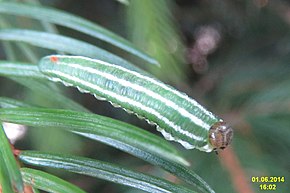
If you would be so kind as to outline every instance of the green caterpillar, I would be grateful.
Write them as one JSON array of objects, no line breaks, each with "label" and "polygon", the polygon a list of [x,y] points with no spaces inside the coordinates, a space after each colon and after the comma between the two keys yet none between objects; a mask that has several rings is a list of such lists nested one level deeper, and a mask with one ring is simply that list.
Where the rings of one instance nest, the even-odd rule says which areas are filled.
[{"label": "green caterpillar", "polygon": [[155,124],[157,128],[167,140],[173,140],[178,142],[188,149],[196,148],[202,151],[211,152],[212,150],[223,149],[232,141],[233,131],[228,125],[185,94],[180,92],[156,79],[122,67],[102,61],[79,56],[67,56],[55,55],[46,57],[41,60],[39,70],[53,81],[58,82],[62,82],[64,85],[77,87],[82,92],[87,92],[92,94],[97,98],[103,100],[107,100],[115,106],[121,107],[127,111],[135,113],[139,117],[144,118],[151,124]]}]

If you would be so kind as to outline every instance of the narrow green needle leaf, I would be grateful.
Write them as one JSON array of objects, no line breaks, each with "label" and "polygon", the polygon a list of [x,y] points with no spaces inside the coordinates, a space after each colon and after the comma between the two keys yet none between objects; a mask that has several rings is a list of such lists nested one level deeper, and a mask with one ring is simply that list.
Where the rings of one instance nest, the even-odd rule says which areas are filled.
[{"label": "narrow green needle leaf", "polygon": [[[90,44],[85,42],[64,36],[45,32],[41,32],[29,30],[13,29],[5,29],[0,31],[0,40],[13,41],[23,42],[28,43],[32,45],[44,48],[55,50],[72,54],[77,55],[85,56],[102,60],[111,63],[122,66],[129,69],[140,72],[145,73],[140,69],[129,62],[111,53]],[[1,2],[0,5],[1,7]]]},{"label": "narrow green needle leaf", "polygon": [[55,176],[38,170],[26,168],[21,168],[21,171],[24,182],[36,188],[47,192],[54,193],[85,193],[85,192],[76,186]]},{"label": "narrow green needle leaf", "polygon": [[10,14],[14,15],[23,16],[44,21],[50,22],[70,28],[84,33],[107,42],[124,50],[149,62],[149,63],[158,65],[158,62],[143,52],[135,48],[133,44],[121,37],[93,23],[89,21],[71,14],[51,8],[49,8],[38,6],[27,5],[18,3],[6,2],[0,2],[0,13]]},{"label": "narrow green needle leaf", "polygon": [[[63,95],[55,90],[54,90],[46,83],[48,82],[42,73],[39,72],[38,66],[30,64],[23,63],[19,63],[8,61],[0,61],[0,76],[4,76],[9,78],[22,85],[41,95],[45,98],[47,98],[47,100],[57,104],[57,106],[69,109],[85,111],[83,112],[89,112],[89,110],[88,110],[79,104],[68,98]],[[0,108],[1,106],[1,99],[0,101]]]},{"label": "narrow green needle leaf", "polygon": [[[0,124],[0,155],[3,161],[6,166],[8,175],[11,183],[13,187],[15,187],[18,192],[23,192],[24,189],[23,184],[22,177],[18,166],[13,154],[11,150],[10,144],[6,136],[3,128],[1,122]],[[2,162],[1,166],[3,164]]]},{"label": "narrow green needle leaf", "polygon": [[[35,52],[31,49],[31,47],[22,43],[17,43],[16,45],[20,51],[21,53],[21,55],[25,56],[29,61],[33,63],[37,63],[39,59],[39,58]],[[3,42],[3,46],[5,51],[6,51],[8,60],[17,61],[17,58],[19,58],[18,50],[15,50],[16,47],[14,47],[8,42]],[[11,27],[13,26],[9,23],[5,21],[7,20],[2,19],[2,21],[0,18],[0,29],[12,28]]]},{"label": "narrow green needle leaf", "polygon": [[[58,30],[55,25],[48,22],[42,21],[39,22],[41,23],[44,30],[51,33],[55,33],[55,34],[59,33]],[[24,0],[25,3],[31,4],[39,6],[41,6],[41,4],[39,0]]]},{"label": "narrow green needle leaf", "polygon": [[0,108],[10,108],[25,107],[31,107],[31,106],[27,104],[17,100],[9,98],[4,97],[0,97]]},{"label": "narrow green needle leaf", "polygon": [[186,165],[188,164],[186,161],[173,146],[162,138],[129,124],[106,117],[98,115],[78,112],[66,110],[54,109],[30,108],[17,108],[13,109],[0,109],[0,120],[33,126],[44,127],[57,127],[62,128],[105,143],[130,153],[139,157],[147,158],[147,154],[158,155],[170,160]]},{"label": "narrow green needle leaf", "polygon": [[16,60],[16,56],[13,50],[13,48],[10,42],[3,42],[2,45],[3,43],[3,47],[5,54],[7,57],[8,58],[15,61]]},{"label": "narrow green needle leaf", "polygon": [[30,64],[23,63],[19,63],[7,61],[0,61],[0,75],[7,76],[25,77],[34,78],[39,79],[37,78],[43,79],[46,77],[41,73],[39,71],[38,66]]},{"label": "narrow green needle leaf", "polygon": [[40,193],[38,189],[34,188],[31,189],[33,189],[33,193]]},{"label": "narrow green needle leaf", "polygon": [[10,193],[14,192],[12,188],[12,186],[10,180],[7,176],[9,176],[7,172],[7,169],[4,161],[2,157],[0,155],[0,192],[2,193],[3,191],[3,193],[7,192]]},{"label": "narrow green needle leaf", "polygon": [[[57,104],[57,106],[69,109],[85,111],[83,112],[89,112],[89,110],[88,110],[79,104],[70,99],[66,97],[49,86],[47,83],[48,82],[42,73],[39,72],[38,66],[30,64],[12,62],[10,61],[0,61],[0,76],[4,76],[9,78],[22,85],[41,95],[45,98],[47,98],[47,100]],[[1,100],[3,103],[3,100],[4,99],[0,100],[0,108],[1,106]]]},{"label": "narrow green needle leaf", "polygon": [[214,193],[210,186],[198,175],[183,165],[188,165],[188,163],[182,156],[181,157],[176,149],[161,138],[151,134],[146,131],[125,123],[102,116],[84,113],[62,110],[27,108],[17,108],[15,109],[0,109],[0,121],[4,121],[9,122],[33,126],[44,127],[59,127],[79,134],[104,143],[127,152],[148,162],[161,167],[167,171],[177,176],[186,182],[195,186],[203,192]]},{"label": "narrow green needle leaf", "polygon": [[113,182],[143,190],[147,192],[164,193],[177,193],[188,193],[195,192],[186,188],[172,183],[162,179],[136,172],[108,163],[90,159],[81,157],[65,155],[55,154],[51,154],[38,152],[28,151],[24,151],[19,156],[20,160],[27,164],[38,166],[51,167],[51,168],[62,169],[72,172],[90,176],[99,178]]},{"label": "narrow green needle leaf", "polygon": [[28,88],[34,92],[38,94],[48,101],[57,106],[61,108],[76,110],[85,112],[89,112],[89,110],[84,107],[76,102],[67,97],[55,90],[50,87],[45,81],[37,80],[29,78],[20,77],[8,76],[9,78],[10,79]]}]

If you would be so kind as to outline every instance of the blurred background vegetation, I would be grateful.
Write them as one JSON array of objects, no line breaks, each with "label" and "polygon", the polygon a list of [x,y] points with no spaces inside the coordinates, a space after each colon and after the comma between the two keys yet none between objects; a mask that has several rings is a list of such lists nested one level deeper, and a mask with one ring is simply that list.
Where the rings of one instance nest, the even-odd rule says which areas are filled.
[{"label": "blurred background vegetation", "polygon": [[[191,168],[207,181],[218,193],[264,192],[259,189],[259,184],[251,182],[251,176],[285,176],[286,182],[277,184],[277,192],[285,193],[290,191],[290,53],[290,2],[281,0],[272,1],[266,0],[222,0],[218,1],[198,0],[136,0],[126,1],[106,0],[42,0],[42,4],[60,9],[87,18],[128,39],[155,58],[160,62],[161,68],[151,66],[145,68],[143,63],[122,51],[107,44],[63,27],[52,28],[51,30],[92,43],[131,60],[135,64],[146,69],[160,79],[186,93],[231,124],[235,131],[234,139],[232,145],[218,156],[213,153],[209,154],[195,150],[185,150],[179,144],[175,144],[185,155],[192,164]],[[16,142],[16,147],[40,150],[66,152],[82,155],[116,163],[170,179],[174,182],[174,178],[163,171],[116,149],[60,131],[28,129],[26,137]],[[61,87],[70,97],[96,113],[125,121],[149,130],[158,134],[153,127],[149,126],[146,122],[113,107],[109,103],[96,100],[90,94],[80,94],[74,89]],[[53,106],[38,93],[28,90],[19,84],[7,79],[0,77],[0,95],[17,99],[38,105]],[[90,192],[138,192],[125,187],[87,177],[64,173],[58,173],[62,177],[71,181]],[[28,19],[1,15],[10,21],[9,26],[38,30],[41,25],[37,22]],[[39,48],[29,47],[37,57],[50,54],[54,52]],[[23,51],[19,50],[18,60],[28,61]],[[0,46],[0,59],[6,59],[6,54]],[[27,3],[38,3],[34,0],[26,0]]]}]

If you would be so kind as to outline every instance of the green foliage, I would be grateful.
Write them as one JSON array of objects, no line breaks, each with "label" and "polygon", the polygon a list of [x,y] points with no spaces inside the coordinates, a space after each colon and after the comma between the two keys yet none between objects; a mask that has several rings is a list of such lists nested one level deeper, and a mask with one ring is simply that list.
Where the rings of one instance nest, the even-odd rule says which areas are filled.
[{"label": "green foliage", "polygon": [[[21,2],[1,0],[0,5],[0,23],[1,55],[0,78],[0,121],[13,122],[29,126],[27,136],[16,144],[16,148],[34,149],[42,151],[57,152],[62,154],[36,152],[38,155],[60,155],[71,154],[101,159],[118,168],[127,168],[139,175],[145,173],[157,182],[164,182],[175,188],[189,188],[199,192],[213,192],[212,187],[216,192],[231,193],[240,193],[235,182],[236,169],[228,169],[230,164],[223,159],[223,155],[206,154],[198,151],[187,151],[179,149],[158,138],[131,125],[127,129],[135,127],[141,134],[128,133],[131,140],[126,140],[125,128],[120,136],[115,136],[108,131],[119,128],[108,123],[112,120],[107,117],[101,126],[96,124],[98,115],[89,114],[91,111],[125,121],[146,129],[153,129],[145,123],[87,95],[49,83],[38,71],[35,65],[44,56],[56,52],[94,57],[101,57],[105,60],[117,61],[136,69],[144,68],[161,79],[168,81],[195,98],[232,125],[235,131],[232,148],[248,183],[254,192],[262,192],[257,183],[250,183],[252,176],[285,176],[286,182],[277,184],[277,192],[288,193],[290,185],[289,161],[290,135],[289,103],[290,99],[289,30],[289,4],[283,0],[271,1],[248,0],[242,1],[190,1],[177,0],[173,1],[157,0],[120,1],[126,4],[121,4],[115,1],[96,1],[88,6],[81,1],[66,4],[71,1],[50,1],[49,4],[90,18],[120,34],[126,34],[144,53],[123,38],[91,22],[72,14],[52,8],[43,7],[37,0],[26,0]],[[44,183],[44,176],[53,174],[65,180],[85,184],[82,188],[90,192],[138,192],[140,191],[100,180],[93,181],[80,175],[75,178],[70,174],[44,166],[42,170],[49,172],[43,175],[41,171],[37,170],[38,182]],[[13,192],[13,182],[8,176],[12,173],[0,155],[0,181],[3,192]],[[205,54],[195,49],[199,46],[200,41],[211,37],[212,31],[219,36],[214,49]],[[154,142],[150,147],[156,148],[147,149],[142,134]],[[161,69],[151,65],[138,65],[144,63],[158,64],[148,54],[154,57],[160,63]],[[34,152],[24,151],[23,156],[32,156]],[[60,188],[63,181],[56,180],[56,188]],[[33,173],[31,169],[21,168],[23,172]],[[86,132],[85,137],[78,138],[80,132]],[[74,121],[76,114],[84,119]],[[92,140],[101,141],[108,144],[96,143]],[[201,73],[196,67],[205,68]],[[211,44],[200,44],[206,48]],[[112,121],[124,126],[128,124]],[[124,27],[124,23],[129,25],[128,30]],[[46,184],[42,184],[38,189],[44,188]],[[185,61],[185,53],[190,57]],[[78,133],[68,133],[68,131],[78,131]],[[132,140],[135,135],[139,140]],[[125,153],[117,151],[122,148]],[[91,125],[84,128],[80,125]],[[11,150],[7,146],[5,152]],[[192,166],[184,166],[189,162]],[[196,173],[202,175],[202,180]],[[35,120],[40,117],[41,122]],[[57,123],[63,123],[60,127]]]},{"label": "green foliage", "polygon": [[[34,64],[48,51],[37,50],[32,46],[73,54],[85,56],[120,65],[146,75],[150,75],[122,58],[91,44],[66,36],[56,34],[58,31],[50,22],[71,28],[107,42],[147,61],[153,64],[159,64],[152,58],[135,48],[131,43],[107,30],[82,18],[54,9],[40,6],[35,0],[36,6],[7,2],[0,2],[0,14],[23,16],[41,21],[44,29],[50,32],[44,32],[18,28],[22,26],[17,22],[10,22],[16,16],[9,16],[1,18],[0,26],[5,29],[0,29],[0,39],[4,41],[3,47],[7,55],[7,60],[0,61],[0,75],[12,80],[30,89],[35,97],[44,102],[33,101],[36,106],[53,107],[76,110],[74,111],[43,108],[32,108],[24,102],[4,97],[0,97],[1,113],[1,121],[21,124],[34,127],[41,131],[51,127],[50,132],[43,132],[37,137],[42,142],[35,146],[41,150],[44,143],[52,152],[54,144],[49,145],[45,140],[51,132],[61,140],[54,142],[59,146],[57,151],[65,152],[73,150],[65,150],[62,146],[72,140],[76,145],[78,142],[73,136],[67,135],[62,130],[68,131],[103,143],[131,154],[161,168],[187,183],[180,185],[158,177],[129,170],[119,166],[81,157],[52,154],[46,153],[22,152],[18,159],[24,163],[47,167],[58,168],[107,180],[150,192],[193,192],[191,185],[201,192],[214,192],[206,182],[191,170],[188,169],[189,164],[175,147],[163,139],[137,127],[109,118],[88,113],[82,113],[82,111],[89,112],[86,108],[66,97],[60,89],[49,82]],[[71,184],[53,175],[36,170],[25,168],[19,169],[13,156],[3,129],[1,127],[1,163],[0,182],[2,190],[12,192],[11,189],[15,186],[20,193],[23,188],[21,173],[25,184],[29,185],[33,188],[50,192],[84,192]],[[39,29],[38,24],[35,20],[25,19],[32,23],[32,28]],[[22,63],[27,60],[32,63]],[[15,54],[20,50],[22,54]],[[9,180],[3,176],[10,176]],[[67,140],[64,136],[70,136]],[[34,138],[33,142],[39,140]],[[38,160],[37,163],[32,161]]]},{"label": "green foliage", "polygon": [[1,188],[2,192],[13,192],[12,185],[9,177],[6,176],[9,176],[9,174],[7,170],[6,165],[4,161],[2,155],[0,158],[0,176]]},{"label": "green foliage", "polygon": [[[4,183],[3,182],[4,189],[9,189],[9,185],[10,183],[10,187],[15,187],[17,192],[23,192],[24,189],[23,184],[22,178],[20,173],[19,168],[15,159],[12,151],[11,150],[9,141],[8,141],[1,123],[0,128],[0,149],[1,157],[0,161],[1,161],[0,165],[1,171],[0,169],[1,175],[1,179],[3,179]],[[10,181],[6,180],[9,179]]]},{"label": "green foliage", "polygon": [[[62,128],[75,133],[101,142],[122,150],[151,163],[158,166],[179,177],[186,182],[204,190],[206,192],[213,192],[209,186],[197,175],[183,166],[188,164],[175,148],[169,144],[164,140],[136,127],[109,118],[77,112],[61,110],[28,108],[17,108],[15,109],[0,109],[1,114],[0,119],[2,121],[41,127],[55,127]],[[39,120],[36,123],[35,120]]]},{"label": "green foliage", "polygon": [[[176,185],[165,180],[159,179],[155,177],[146,175],[139,172],[135,172],[115,165],[91,159],[74,156],[55,154],[36,152],[25,151],[20,154],[19,158],[25,163],[31,165],[49,167],[57,169],[61,169],[72,172],[99,178],[139,189],[149,192],[163,193],[168,192],[193,193],[195,192],[189,189]],[[59,186],[58,183],[55,184]]]},{"label": "green foliage", "polygon": [[142,70],[136,67],[132,64],[121,58],[102,49],[87,43],[67,37],[55,34],[45,33],[47,32],[39,32],[30,30],[12,29],[0,30],[0,40],[11,41],[24,42],[36,46],[63,52],[71,54],[76,55],[86,56],[92,58],[97,58],[104,61],[126,67],[126,68],[144,73]]},{"label": "green foliage", "polygon": [[44,79],[45,77],[44,75],[40,73],[37,66],[35,65],[22,63],[18,63],[7,61],[0,61],[0,73],[2,76],[13,77],[23,77],[37,79]]},{"label": "green foliage", "polygon": [[172,2],[164,0],[153,1],[143,0],[139,0],[137,1],[131,1],[128,7],[128,23],[132,40],[135,44],[155,57],[160,64],[161,68],[153,68],[148,67],[152,73],[163,80],[174,82],[177,82],[184,79],[185,74],[184,69],[185,67],[181,65],[184,64],[184,49],[177,32],[175,31],[172,13]]},{"label": "green foliage", "polygon": [[12,99],[5,97],[0,97],[0,108],[12,108],[25,107],[29,107],[31,106],[27,104],[17,100]]},{"label": "green foliage", "polygon": [[[171,144],[161,138],[154,135],[148,132],[128,124],[109,118],[92,114],[63,110],[52,109],[32,108],[16,108],[14,109],[0,109],[1,114],[0,116],[0,120],[4,122],[9,122],[32,126],[39,127],[61,128],[75,133],[110,145],[148,161],[152,163],[161,164],[169,160],[185,165],[190,165]],[[157,158],[161,161],[156,162]]]},{"label": "green foliage", "polygon": [[80,189],[76,186],[61,179],[57,177],[52,175],[38,170],[26,168],[21,168],[21,172],[23,179],[25,183],[32,186],[37,189],[47,191],[45,192],[58,193],[85,193],[84,191]]},{"label": "green foliage", "polygon": [[48,8],[36,6],[27,5],[19,3],[4,2],[0,2],[0,12],[2,13],[23,16],[41,20],[61,25],[66,27],[71,28],[107,42],[127,51],[149,62],[149,63],[158,64],[155,59],[151,58],[145,53],[138,50],[128,41],[98,25],[77,16],[58,10],[52,8]]}]

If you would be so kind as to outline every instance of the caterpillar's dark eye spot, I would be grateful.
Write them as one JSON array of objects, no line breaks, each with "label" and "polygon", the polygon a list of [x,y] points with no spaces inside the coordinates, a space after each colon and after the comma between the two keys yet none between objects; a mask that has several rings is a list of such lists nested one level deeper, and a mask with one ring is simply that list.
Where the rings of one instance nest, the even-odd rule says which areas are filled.
[{"label": "caterpillar's dark eye spot", "polygon": [[224,149],[229,145],[232,140],[233,136],[233,129],[224,122],[218,122],[214,124],[213,124],[209,131],[209,140],[214,149]]}]

